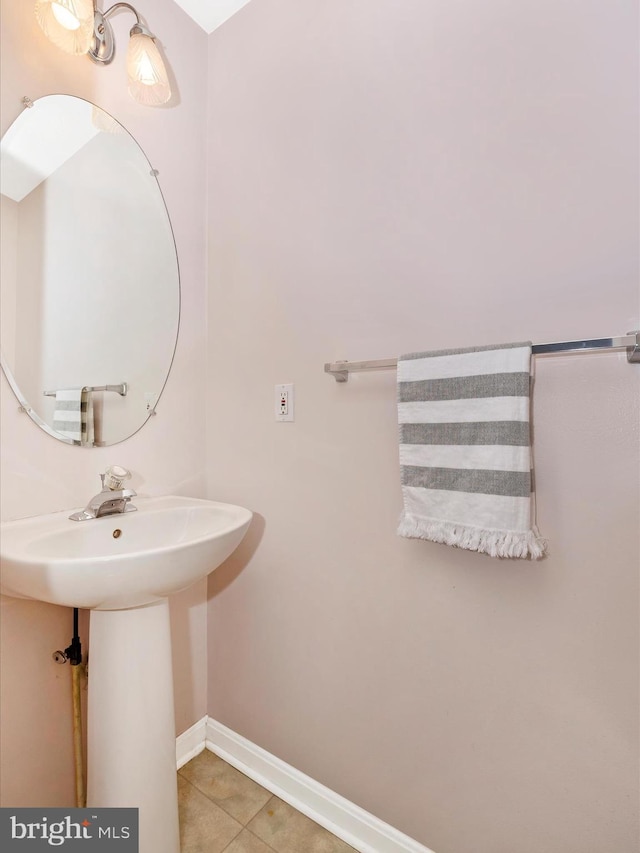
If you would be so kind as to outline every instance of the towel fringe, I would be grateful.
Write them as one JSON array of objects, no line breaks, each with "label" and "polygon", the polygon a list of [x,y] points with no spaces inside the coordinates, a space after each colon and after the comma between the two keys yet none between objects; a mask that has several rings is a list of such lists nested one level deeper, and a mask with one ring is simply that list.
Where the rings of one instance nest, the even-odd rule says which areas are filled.
[{"label": "towel fringe", "polygon": [[539,559],[545,555],[547,543],[532,530],[526,532],[504,531],[493,529],[485,529],[448,522],[417,517],[404,513],[401,518],[398,529],[398,535],[410,538],[420,538],[487,554],[493,557]]}]

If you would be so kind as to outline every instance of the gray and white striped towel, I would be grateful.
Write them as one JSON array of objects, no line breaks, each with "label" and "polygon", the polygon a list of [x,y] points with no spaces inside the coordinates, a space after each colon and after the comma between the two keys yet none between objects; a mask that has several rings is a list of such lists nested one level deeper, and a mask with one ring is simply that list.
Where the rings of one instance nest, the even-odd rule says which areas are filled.
[{"label": "gray and white striped towel", "polygon": [[94,428],[92,395],[88,387],[76,389],[63,389],[56,392],[53,419],[53,429],[61,435],[79,445],[94,446]]},{"label": "gray and white striped towel", "polygon": [[398,409],[403,510],[397,534],[411,538],[422,538],[500,557],[541,558],[545,550],[532,518],[530,427],[529,423],[531,343],[518,343],[407,354],[398,359]]}]

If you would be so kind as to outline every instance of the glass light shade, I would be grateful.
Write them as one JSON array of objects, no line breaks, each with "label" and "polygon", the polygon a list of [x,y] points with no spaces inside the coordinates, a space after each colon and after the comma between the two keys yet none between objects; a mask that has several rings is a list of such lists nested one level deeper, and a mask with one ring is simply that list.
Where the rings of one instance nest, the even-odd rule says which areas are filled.
[{"label": "glass light shade", "polygon": [[37,21],[45,34],[53,44],[68,53],[77,55],[86,53],[89,49],[93,37],[94,21],[94,9],[93,0],[37,0],[35,10]]},{"label": "glass light shade", "polygon": [[142,33],[132,33],[129,42],[127,56],[127,71],[129,79],[129,92],[134,99],[143,105],[156,106],[166,103],[171,98],[171,91],[166,69],[159,51],[152,37]]},{"label": "glass light shade", "polygon": [[114,134],[124,133],[124,129],[122,125],[108,113],[95,105],[92,105],[91,122],[96,129],[102,132]]}]

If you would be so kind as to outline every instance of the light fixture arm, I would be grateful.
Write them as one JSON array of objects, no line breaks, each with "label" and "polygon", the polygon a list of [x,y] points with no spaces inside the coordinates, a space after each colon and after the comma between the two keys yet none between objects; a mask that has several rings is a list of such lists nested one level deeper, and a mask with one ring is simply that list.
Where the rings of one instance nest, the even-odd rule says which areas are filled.
[{"label": "light fixture arm", "polygon": [[140,19],[139,15],[134,7],[128,3],[124,2],[118,2],[102,13],[103,18],[106,19],[114,12],[119,8],[127,8],[136,16],[136,20],[139,25],[140,23]]},{"label": "light fixture arm", "polygon": [[113,60],[115,53],[115,41],[113,31],[108,19],[118,9],[125,8],[134,14],[136,18],[136,23],[129,34],[143,34],[155,39],[155,37],[142,22],[137,11],[131,4],[124,2],[117,2],[103,13],[94,6],[94,33],[93,40],[88,52],[89,57],[95,62],[104,65],[108,64]]}]

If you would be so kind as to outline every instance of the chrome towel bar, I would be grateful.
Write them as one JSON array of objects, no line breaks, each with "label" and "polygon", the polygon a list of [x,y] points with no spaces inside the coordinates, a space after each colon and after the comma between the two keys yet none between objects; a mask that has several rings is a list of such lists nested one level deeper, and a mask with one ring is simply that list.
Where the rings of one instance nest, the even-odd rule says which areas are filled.
[{"label": "chrome towel bar", "polygon": [[[604,349],[616,349],[627,348],[627,358],[630,363],[640,363],[640,329],[623,336],[536,344],[532,345],[532,354],[537,355],[578,352],[591,352]],[[350,372],[373,370],[391,369],[397,366],[398,358],[362,361],[338,361],[324,364],[324,372],[334,376],[337,382],[346,382]]]}]

